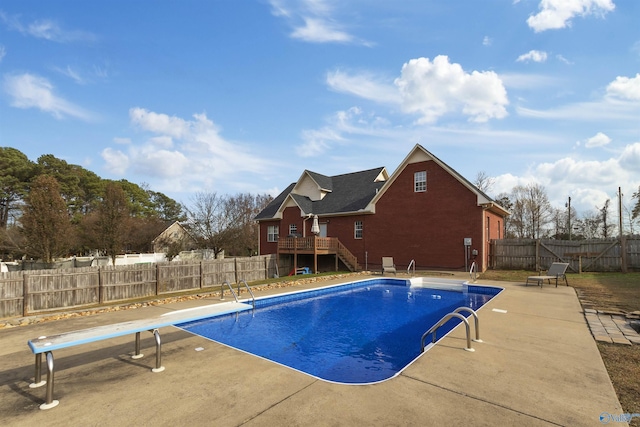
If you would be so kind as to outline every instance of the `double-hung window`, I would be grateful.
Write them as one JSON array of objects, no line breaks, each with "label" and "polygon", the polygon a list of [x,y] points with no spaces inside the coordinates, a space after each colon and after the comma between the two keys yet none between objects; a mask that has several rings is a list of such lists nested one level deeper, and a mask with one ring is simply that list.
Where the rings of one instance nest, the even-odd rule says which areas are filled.
[{"label": "double-hung window", "polygon": [[363,235],[363,222],[361,221],[355,221],[354,224],[354,238],[357,239],[362,239]]},{"label": "double-hung window", "polygon": [[414,173],[414,192],[426,192],[427,188],[427,176],[426,171],[420,171]]},{"label": "double-hung window", "polygon": [[297,232],[297,225],[295,224],[290,224],[289,227],[289,235],[295,235]]},{"label": "double-hung window", "polygon": [[279,230],[279,226],[277,225],[269,225],[267,229],[267,242],[275,242],[278,240]]}]

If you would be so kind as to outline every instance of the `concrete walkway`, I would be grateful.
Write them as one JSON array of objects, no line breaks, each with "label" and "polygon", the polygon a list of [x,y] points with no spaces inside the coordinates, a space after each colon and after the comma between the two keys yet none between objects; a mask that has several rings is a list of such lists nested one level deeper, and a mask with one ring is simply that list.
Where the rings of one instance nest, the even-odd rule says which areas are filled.
[{"label": "concrete walkway", "polygon": [[[27,340],[38,336],[153,316],[174,310],[214,303],[215,299],[199,300],[62,320],[0,330],[0,426],[118,426],[123,425],[188,426],[309,426],[360,426],[467,425],[588,426],[601,425],[600,414],[620,415],[622,411],[573,287],[541,287],[479,280],[479,284],[502,286],[506,290],[479,311],[482,343],[474,343],[475,353],[464,351],[464,329],[460,326],[395,378],[379,384],[352,386],[328,383],[276,364],[170,327],[162,329],[164,373],[150,373],[155,362],[153,337],[149,333],[142,341],[144,359],[132,360],[133,335],[56,351],[55,398],[61,402],[58,407],[45,411],[37,409],[45,395],[45,388],[28,388],[33,376],[33,357],[26,344]],[[321,283],[295,289],[327,284]]]}]

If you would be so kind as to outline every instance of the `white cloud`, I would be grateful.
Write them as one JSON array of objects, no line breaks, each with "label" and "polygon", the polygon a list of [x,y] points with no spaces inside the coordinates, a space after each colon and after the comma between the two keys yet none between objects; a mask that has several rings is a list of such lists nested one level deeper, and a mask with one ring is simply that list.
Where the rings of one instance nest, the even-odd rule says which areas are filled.
[{"label": "white cloud", "polygon": [[493,41],[492,40],[489,36],[485,36],[483,39],[483,43],[482,41],[483,46],[489,46],[491,45]]},{"label": "white cloud", "polygon": [[607,95],[623,99],[635,101],[640,101],[640,72],[635,77],[631,78],[622,76],[615,77],[617,78],[607,86]]},{"label": "white cloud", "polygon": [[106,169],[110,172],[116,175],[124,175],[127,170],[129,166],[129,157],[122,152],[118,150],[114,150],[110,148],[106,148],[101,152],[101,156],[106,164]]},{"label": "white cloud", "polygon": [[394,83],[398,88],[403,100],[402,108],[405,112],[421,114],[420,123],[433,123],[446,113],[461,112],[465,115],[469,116],[469,120],[477,122],[485,122],[492,118],[503,118],[507,116],[506,106],[508,102],[506,89],[497,74],[492,71],[474,72],[466,73],[458,63],[450,63],[447,56],[440,55],[434,58],[433,63],[427,58],[413,59],[403,65],[401,75]]},{"label": "white cloud", "polygon": [[291,34],[291,37],[303,40],[304,41],[318,43],[334,42],[345,43],[351,42],[354,38],[350,34],[337,28],[337,24],[334,23],[325,19],[309,17],[303,17],[304,24],[295,28]]},{"label": "white cloud", "polygon": [[625,169],[631,172],[637,172],[640,168],[640,142],[636,142],[636,143],[626,146],[622,153],[620,157],[620,165]]},{"label": "white cloud", "polygon": [[596,147],[600,147],[604,146],[608,144],[612,141],[610,137],[609,137],[605,134],[601,132],[598,132],[597,134],[592,137],[587,139],[585,142],[585,147],[590,148]]},{"label": "white cloud", "polygon": [[0,45],[0,61],[1,63],[3,59],[6,55],[6,48],[2,45]]},{"label": "white cloud", "polygon": [[326,81],[329,87],[337,92],[348,93],[366,99],[382,103],[395,103],[399,104],[401,101],[401,97],[396,87],[380,81],[369,73],[355,74],[350,75],[343,71],[337,70],[327,74]]},{"label": "white cloud", "polygon": [[76,82],[77,84],[81,84],[82,85],[86,84],[86,80],[75,70],[73,69],[69,66],[65,67],[67,68],[61,68],[57,67],[53,68],[60,73],[70,78]]},{"label": "white cloud", "polygon": [[[126,172],[157,178],[163,181],[157,186],[174,191],[194,191],[212,189],[217,182],[225,182],[227,188],[237,188],[241,179],[246,181],[246,174],[265,174],[272,170],[273,162],[256,154],[240,144],[227,141],[220,134],[219,128],[203,114],[196,114],[189,120],[136,107],[129,110],[130,123],[139,130],[152,134],[142,143],[130,143],[123,149],[104,149],[102,154],[106,169],[121,176]],[[114,138],[114,142],[121,144],[130,139],[126,138]]]},{"label": "white cloud", "polygon": [[603,16],[606,13],[614,10],[615,6],[612,0],[541,0],[539,5],[540,13],[530,16],[527,20],[527,24],[536,32],[541,32],[547,30],[564,28],[571,25],[571,19],[577,16],[585,16],[595,14]]},{"label": "white cloud", "polygon": [[292,28],[290,35],[293,38],[312,43],[344,43],[353,44],[370,45],[370,43],[354,36],[335,17],[336,14],[333,5],[327,0],[305,0],[301,1],[283,0],[270,0],[273,15],[284,18]]},{"label": "white cloud", "polygon": [[84,109],[60,97],[55,94],[54,87],[47,79],[33,74],[26,73],[18,75],[5,75],[4,80],[4,90],[12,98],[11,105],[15,107],[25,109],[32,108],[36,108],[51,114],[57,119],[61,119],[68,116],[88,121],[92,119],[92,115]]},{"label": "white cloud", "polygon": [[113,140],[114,143],[122,145],[128,145],[132,143],[131,139],[129,138],[118,137],[114,137]]},{"label": "white cloud", "polygon": [[547,54],[545,51],[531,50],[528,53],[520,55],[516,60],[518,62],[527,62],[531,61],[540,63],[547,61]]},{"label": "white cloud", "polygon": [[54,21],[46,19],[37,20],[25,25],[20,21],[19,16],[13,15],[9,15],[0,10],[0,19],[11,29],[20,32],[21,34],[56,42],[63,43],[78,41],[93,41],[96,37],[92,33],[78,30],[67,30],[62,28]]},{"label": "white cloud", "polygon": [[557,53],[556,58],[557,59],[562,62],[568,65],[574,64],[562,55]]}]

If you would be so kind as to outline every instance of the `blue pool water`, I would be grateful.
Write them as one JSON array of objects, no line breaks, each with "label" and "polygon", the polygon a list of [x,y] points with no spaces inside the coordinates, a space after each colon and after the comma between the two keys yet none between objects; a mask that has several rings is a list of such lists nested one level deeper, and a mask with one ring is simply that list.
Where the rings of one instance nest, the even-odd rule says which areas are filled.
[{"label": "blue pool water", "polygon": [[[501,288],[470,286],[456,291],[409,287],[406,280],[394,279],[376,279],[357,282],[341,286],[257,300],[256,309],[179,325],[183,329],[221,343],[268,359],[325,380],[343,383],[368,383],[380,381],[393,377],[421,353],[421,336],[443,316],[462,305],[476,310],[498,293]],[[438,337],[443,336],[459,323],[459,319],[453,319],[439,329]]]}]

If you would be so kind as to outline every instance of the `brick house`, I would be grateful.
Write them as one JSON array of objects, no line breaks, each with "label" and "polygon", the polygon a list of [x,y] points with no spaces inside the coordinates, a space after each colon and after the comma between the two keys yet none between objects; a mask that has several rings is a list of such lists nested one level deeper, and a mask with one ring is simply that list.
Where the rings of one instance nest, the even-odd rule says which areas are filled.
[{"label": "brick house", "polygon": [[[406,270],[413,259],[416,269],[464,269],[470,266],[471,258],[475,258],[479,272],[487,269],[490,240],[503,238],[504,218],[510,213],[475,186],[420,145],[416,145],[393,174],[389,175],[384,167],[330,177],[305,170],[297,182],[291,184],[254,218],[259,222],[259,253],[291,257],[294,268],[304,265],[315,271],[327,271],[345,266],[351,270],[380,270],[382,256],[392,256],[399,271]],[[317,228],[311,231],[315,221]]]}]

